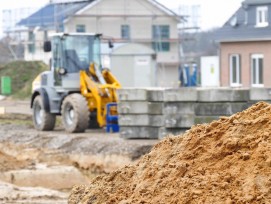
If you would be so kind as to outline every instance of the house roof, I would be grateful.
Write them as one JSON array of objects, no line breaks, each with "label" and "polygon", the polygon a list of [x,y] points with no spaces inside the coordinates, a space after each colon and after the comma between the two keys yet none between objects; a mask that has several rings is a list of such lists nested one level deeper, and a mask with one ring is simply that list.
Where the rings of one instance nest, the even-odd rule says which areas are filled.
[{"label": "house roof", "polygon": [[215,34],[215,40],[219,42],[229,42],[254,41],[258,41],[271,40],[271,16],[268,17],[269,25],[265,27],[256,27],[256,7],[263,4],[267,6],[269,11],[271,10],[271,0],[245,0],[242,5]]},{"label": "house roof", "polygon": [[68,16],[72,15],[81,9],[89,4],[95,0],[83,0],[81,1],[74,2],[60,3],[62,4],[56,3],[52,3],[48,4],[33,14],[17,23],[18,26],[35,27],[54,27],[55,23],[55,22],[62,23]]},{"label": "house roof", "polygon": [[147,0],[154,4],[159,8],[165,12],[169,15],[173,16],[174,17],[178,20],[186,21],[186,18],[184,16],[180,16],[176,13],[162,4],[155,0]]},{"label": "house roof", "polygon": [[[60,25],[71,16],[75,14],[79,14],[86,9],[90,8],[100,1],[101,0],[80,0],[82,1],[77,1],[62,3],[52,3],[48,4],[30,16],[20,21],[17,25],[20,26],[33,27],[31,28],[38,27],[54,27],[56,22]],[[182,20],[184,20],[184,18],[179,16],[171,10],[154,0],[147,0],[165,12],[166,14]]]},{"label": "house roof", "polygon": [[252,5],[268,4],[270,4],[271,2],[271,0],[246,0],[243,2],[243,4]]},{"label": "house roof", "polygon": [[[180,21],[183,22],[187,21],[185,16],[181,16],[176,13],[162,4],[155,0],[145,0],[150,3],[165,13],[165,15],[171,16],[173,18],[180,22]],[[81,15],[87,10],[91,8],[103,0],[96,0],[92,3],[90,4],[80,10],[75,13],[75,16],[79,16]],[[155,14],[152,15],[155,16]],[[69,20],[68,18],[67,21]],[[132,15],[131,13],[130,15]],[[109,15],[110,17],[110,14]]]}]

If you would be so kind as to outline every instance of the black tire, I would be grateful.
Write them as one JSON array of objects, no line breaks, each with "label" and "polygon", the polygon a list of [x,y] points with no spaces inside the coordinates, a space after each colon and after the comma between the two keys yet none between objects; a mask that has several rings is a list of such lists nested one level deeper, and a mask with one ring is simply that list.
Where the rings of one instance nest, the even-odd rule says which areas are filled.
[{"label": "black tire", "polygon": [[89,124],[88,128],[91,129],[99,129],[102,127],[100,127],[98,122],[97,119],[97,112],[95,111],[91,112],[90,113],[89,120]]},{"label": "black tire", "polygon": [[86,99],[80,94],[75,93],[70,95],[65,98],[62,104],[61,112],[62,116],[62,123],[66,131],[70,133],[76,133],[83,132],[88,128],[89,120],[89,114],[88,105]]},{"label": "black tire", "polygon": [[56,115],[49,113],[47,113],[44,109],[44,107],[41,96],[39,96],[39,95],[35,97],[33,104],[33,121],[35,129],[42,131],[48,131],[53,130],[55,126],[56,116]]}]

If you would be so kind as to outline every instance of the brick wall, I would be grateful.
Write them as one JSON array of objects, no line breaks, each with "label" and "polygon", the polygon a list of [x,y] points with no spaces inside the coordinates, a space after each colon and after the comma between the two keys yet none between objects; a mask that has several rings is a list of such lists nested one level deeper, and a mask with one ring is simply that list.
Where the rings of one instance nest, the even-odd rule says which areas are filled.
[{"label": "brick wall", "polygon": [[271,87],[271,41],[263,41],[259,42],[245,42],[223,43],[220,44],[220,60],[221,74],[220,78],[221,82],[221,86],[225,87],[230,86],[230,54],[237,54],[241,55],[241,71],[242,83],[242,87],[251,87],[251,54],[263,54],[264,56],[263,62],[264,70],[264,87]]}]

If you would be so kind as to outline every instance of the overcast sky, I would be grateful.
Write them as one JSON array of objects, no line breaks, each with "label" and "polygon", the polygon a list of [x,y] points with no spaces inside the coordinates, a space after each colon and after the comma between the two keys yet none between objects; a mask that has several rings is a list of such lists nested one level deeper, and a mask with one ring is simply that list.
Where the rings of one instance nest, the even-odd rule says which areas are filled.
[{"label": "overcast sky", "polygon": [[[242,0],[157,0],[166,6],[171,9],[177,11],[180,4],[186,4],[190,5],[195,4],[201,6],[201,25],[202,29],[209,29],[215,27],[222,26],[231,15],[240,7]],[[2,29],[2,13],[1,9],[17,8],[24,7],[40,7],[49,2],[49,0],[0,0],[0,26]],[[1,34],[1,29],[0,32]]]}]

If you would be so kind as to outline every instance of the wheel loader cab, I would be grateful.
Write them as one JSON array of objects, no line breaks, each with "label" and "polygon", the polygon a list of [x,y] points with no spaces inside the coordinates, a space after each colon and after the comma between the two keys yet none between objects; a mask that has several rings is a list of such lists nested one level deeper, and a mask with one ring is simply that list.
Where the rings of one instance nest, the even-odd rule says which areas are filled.
[{"label": "wheel loader cab", "polygon": [[79,87],[79,84],[78,86],[72,83],[76,81],[79,83],[79,80],[75,79],[79,77],[80,70],[85,70],[89,69],[90,64],[93,63],[100,67],[101,66],[100,45],[100,35],[78,34],[59,34],[52,37],[51,44],[45,41],[44,48],[45,51],[52,51],[52,58],[51,69],[54,72],[55,86],[60,86],[64,88],[68,85],[71,89],[71,85]]}]

